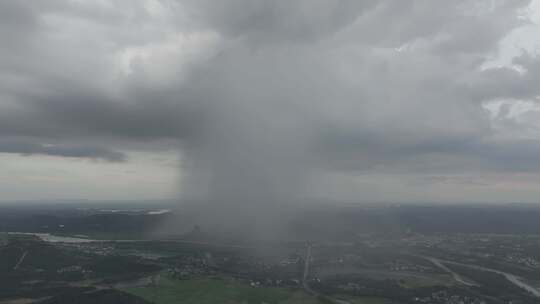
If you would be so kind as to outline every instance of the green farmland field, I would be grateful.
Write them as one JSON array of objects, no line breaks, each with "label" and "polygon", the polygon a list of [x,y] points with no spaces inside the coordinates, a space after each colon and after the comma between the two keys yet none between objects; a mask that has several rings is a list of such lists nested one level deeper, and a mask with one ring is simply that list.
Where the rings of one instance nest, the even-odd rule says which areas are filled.
[{"label": "green farmland field", "polygon": [[187,280],[177,280],[163,275],[159,282],[155,286],[133,287],[122,289],[124,291],[143,298],[151,302],[158,304],[212,304],[216,303],[229,304],[258,304],[262,303],[273,304],[321,304],[325,303],[316,298],[305,293],[301,290],[296,290],[284,288],[262,287],[252,287],[244,283],[227,279],[215,278],[206,278]]}]

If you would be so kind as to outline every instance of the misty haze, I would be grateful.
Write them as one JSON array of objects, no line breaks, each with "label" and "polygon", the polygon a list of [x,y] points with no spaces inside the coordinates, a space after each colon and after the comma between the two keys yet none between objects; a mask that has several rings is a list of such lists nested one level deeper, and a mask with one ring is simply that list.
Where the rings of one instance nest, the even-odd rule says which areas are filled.
[{"label": "misty haze", "polygon": [[540,0],[99,0],[0,0],[0,304],[128,303],[145,304],[540,304]]}]

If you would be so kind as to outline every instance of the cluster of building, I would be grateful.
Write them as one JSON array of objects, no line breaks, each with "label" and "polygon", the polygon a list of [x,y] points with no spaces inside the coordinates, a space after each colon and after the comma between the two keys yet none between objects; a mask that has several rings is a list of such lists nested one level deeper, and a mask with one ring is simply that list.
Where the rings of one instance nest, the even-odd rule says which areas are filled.
[{"label": "cluster of building", "polygon": [[412,300],[416,303],[443,304],[486,304],[488,303],[484,300],[474,297],[459,295],[452,294],[446,291],[439,291],[437,292],[433,292],[430,296],[424,297],[416,297]]},{"label": "cluster of building", "polygon": [[76,273],[80,273],[83,275],[88,275],[92,273],[92,271],[87,269],[83,269],[82,266],[78,265],[71,265],[73,266],[69,266],[58,269],[57,272],[59,274]]},{"label": "cluster of building", "polygon": [[272,279],[268,278],[266,279],[261,281],[255,280],[249,280],[249,284],[250,286],[255,288],[263,286],[268,287],[285,287],[283,286],[289,287],[293,286],[296,287],[300,286],[300,280],[298,279],[291,279],[287,280],[277,279]]},{"label": "cluster of building", "polygon": [[359,284],[354,282],[349,282],[346,284],[338,285],[338,288],[344,291],[356,291],[361,289],[363,287]]},{"label": "cluster of building", "polygon": [[410,263],[410,262],[398,260],[396,260],[389,263],[388,264],[388,269],[392,271],[405,272],[433,272],[435,268],[422,265]]},{"label": "cluster of building", "polygon": [[520,254],[509,254],[505,257],[505,261],[522,265],[533,268],[540,268],[540,261],[539,261],[534,258],[528,256],[524,256]]},{"label": "cluster of building", "polygon": [[287,258],[280,260],[279,265],[282,266],[296,265],[303,262],[303,258],[301,254],[297,253],[296,253],[289,255]]},{"label": "cluster of building", "polygon": [[197,276],[207,275],[211,275],[215,274],[214,263],[209,259],[212,257],[204,256],[184,256],[177,262],[175,267],[169,268],[168,271],[172,277],[179,279],[188,279]]},{"label": "cluster of building", "polygon": [[168,272],[173,278],[180,279],[188,279],[199,276],[208,275],[214,275],[215,271],[207,267],[201,267],[190,265],[184,265],[182,266],[170,268],[169,267]]}]

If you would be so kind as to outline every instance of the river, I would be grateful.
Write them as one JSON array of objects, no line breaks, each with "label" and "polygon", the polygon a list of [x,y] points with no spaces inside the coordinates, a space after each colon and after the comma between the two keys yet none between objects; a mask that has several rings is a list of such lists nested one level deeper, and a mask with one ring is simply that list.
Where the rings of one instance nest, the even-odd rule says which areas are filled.
[{"label": "river", "polygon": [[7,234],[12,235],[30,235],[35,236],[42,240],[46,242],[57,243],[81,243],[96,242],[100,240],[88,239],[89,238],[70,237],[54,235],[49,233],[38,233],[18,232],[7,232]]},{"label": "river", "polygon": [[446,260],[442,260],[432,257],[422,256],[429,260],[438,265],[444,263],[457,265],[495,273],[502,275],[509,281],[515,285],[529,292],[540,299],[540,291],[536,288],[524,282],[519,276],[498,270],[481,266],[462,263],[451,261]]}]

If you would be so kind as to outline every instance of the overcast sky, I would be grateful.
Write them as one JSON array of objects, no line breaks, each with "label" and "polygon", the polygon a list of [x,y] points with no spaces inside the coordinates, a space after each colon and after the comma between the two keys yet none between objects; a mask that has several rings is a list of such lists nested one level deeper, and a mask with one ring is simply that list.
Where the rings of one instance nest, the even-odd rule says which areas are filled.
[{"label": "overcast sky", "polygon": [[91,0],[2,0],[0,4],[0,201],[79,198],[86,199],[133,199],[172,198],[206,186],[215,196],[245,190],[250,196],[302,197],[357,202],[540,202],[540,18],[540,0],[460,0],[452,1],[412,0],[301,0],[281,1],[259,0]]}]

